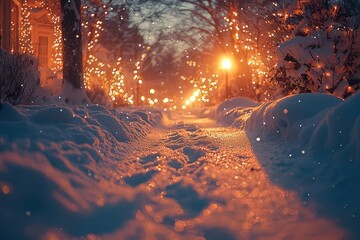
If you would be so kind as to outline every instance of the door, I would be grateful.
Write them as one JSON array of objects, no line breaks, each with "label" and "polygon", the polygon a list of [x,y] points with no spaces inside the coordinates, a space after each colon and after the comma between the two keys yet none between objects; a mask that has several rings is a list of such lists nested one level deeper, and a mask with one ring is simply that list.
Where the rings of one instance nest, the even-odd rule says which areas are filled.
[{"label": "door", "polygon": [[49,52],[48,45],[49,40],[47,36],[39,36],[39,66],[44,67],[48,67]]}]

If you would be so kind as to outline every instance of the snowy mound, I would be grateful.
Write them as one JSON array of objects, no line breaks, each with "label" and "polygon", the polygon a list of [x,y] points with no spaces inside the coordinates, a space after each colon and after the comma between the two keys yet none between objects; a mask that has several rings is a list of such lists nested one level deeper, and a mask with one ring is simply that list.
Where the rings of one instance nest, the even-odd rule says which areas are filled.
[{"label": "snowy mound", "polygon": [[216,110],[216,115],[218,116],[232,109],[237,108],[244,108],[255,107],[259,105],[259,103],[257,103],[247,98],[239,97],[241,98],[233,98],[225,101],[218,105],[218,106]]},{"label": "snowy mound", "polygon": [[357,94],[344,101],[333,96],[322,94],[301,94],[288,97],[275,101],[266,103],[255,109],[246,123],[246,127],[249,133],[258,139],[266,140],[270,138],[279,137],[286,139],[295,139],[300,142],[300,147],[304,149],[328,152],[328,151],[346,153],[349,158],[355,159],[359,159],[360,155],[359,140],[359,132],[360,110],[358,106],[360,99],[360,94]]},{"label": "snowy mound", "polygon": [[[96,229],[100,231],[110,231],[112,224],[102,224],[109,212],[114,211],[126,212],[130,199],[122,199],[118,205],[114,199],[119,199],[118,194],[111,185],[112,172],[116,171],[118,162],[122,160],[126,142],[139,140],[147,134],[153,126],[160,124],[162,120],[161,112],[150,109],[139,109],[131,111],[111,110],[96,105],[72,107],[51,105],[52,106],[32,106],[14,107],[8,103],[0,104],[0,193],[1,197],[0,212],[0,221],[8,224],[1,224],[0,229],[2,239],[51,239],[51,233],[42,232],[46,229],[50,229],[59,226],[66,228],[70,234],[81,235],[77,229]],[[119,212],[119,219],[114,221],[119,223],[122,217]],[[129,198],[133,198],[132,194],[124,194]],[[54,216],[45,220],[43,216]],[[98,209],[106,204],[107,208]],[[80,211],[85,215],[76,215]],[[85,224],[77,227],[76,224]],[[70,239],[65,236],[61,239]]]},{"label": "snowy mound", "polygon": [[272,136],[278,134],[284,137],[291,137],[301,129],[300,122],[306,119],[308,119],[327,108],[338,104],[341,100],[333,96],[322,94],[302,94],[286,97],[279,100],[268,102],[255,109],[251,117],[247,123],[247,129],[251,131],[255,131],[259,134]]},{"label": "snowy mound", "polygon": [[341,154],[346,153],[349,158],[354,159],[360,159],[360,143],[359,139],[360,125],[360,108],[358,107],[360,100],[360,94],[358,93],[344,101],[334,96],[323,94],[301,94],[290,96],[274,101],[267,102],[257,107],[258,104],[247,99],[243,98],[229,100],[224,102],[217,107],[217,121],[224,125],[238,128],[242,128],[246,127],[247,132],[255,139],[260,140],[270,140],[276,138],[293,140],[299,142],[301,149],[313,150]]},{"label": "snowy mound", "polygon": [[241,117],[248,114],[247,113],[251,111],[251,108],[255,107],[259,105],[259,103],[253,101],[247,98],[240,97],[238,98],[233,98],[225,101],[221,103],[216,106],[205,108],[200,112],[200,117],[205,117],[217,119],[218,122],[222,124],[227,126],[231,125],[232,126],[241,128],[241,123],[243,120],[239,121],[238,117]]},{"label": "snowy mound", "polygon": [[234,108],[227,113],[221,115],[218,121],[234,127],[244,128],[252,144],[253,150],[272,181],[280,186],[297,192],[305,205],[312,206],[319,215],[333,218],[353,234],[346,239],[359,239],[360,235],[358,228],[359,224],[360,180],[359,170],[360,156],[360,92],[343,101],[333,96],[322,94],[302,94],[290,96],[274,101],[265,103],[255,108],[250,109]]},{"label": "snowy mound", "polygon": [[299,137],[304,145],[309,142],[308,146],[313,150],[320,149],[331,152],[336,158],[350,159],[355,160],[360,164],[360,110],[359,106],[360,102],[360,93],[357,94],[335,106],[315,116],[307,121],[307,127],[302,130]]}]

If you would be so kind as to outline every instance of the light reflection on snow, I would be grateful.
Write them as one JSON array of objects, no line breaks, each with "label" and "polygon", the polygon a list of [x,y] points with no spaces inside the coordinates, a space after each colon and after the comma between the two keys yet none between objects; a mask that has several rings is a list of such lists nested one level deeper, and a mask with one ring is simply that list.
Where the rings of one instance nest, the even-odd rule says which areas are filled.
[{"label": "light reflection on snow", "polygon": [[[309,209],[305,208],[294,192],[287,191],[271,183],[251,150],[248,139],[244,132],[214,126],[214,123],[196,119],[196,125],[188,119],[182,123],[171,127],[154,130],[144,140],[128,143],[108,141],[109,138],[114,139],[107,131],[98,133],[103,141],[95,141],[91,144],[86,142],[78,146],[68,138],[57,144],[42,143],[41,151],[29,154],[1,154],[7,163],[23,167],[23,171],[31,177],[15,184],[13,191],[25,191],[22,186],[27,181],[31,184],[30,191],[24,197],[24,201],[32,199],[31,191],[35,194],[35,199],[41,198],[41,208],[48,210],[42,212],[32,208],[20,209],[22,216],[27,210],[33,219],[40,215],[43,219],[37,220],[42,228],[41,233],[47,239],[68,239],[85,237],[89,239],[197,239],[203,239],[215,232],[232,239],[307,239],[311,238],[342,239],[344,232],[331,221],[317,216]],[[10,201],[0,207],[4,208],[12,206]],[[11,179],[11,173],[3,176]],[[102,161],[95,162],[95,156]],[[1,190],[4,194],[4,183]],[[93,127],[92,131],[100,130]],[[20,227],[28,226],[21,223]]]}]

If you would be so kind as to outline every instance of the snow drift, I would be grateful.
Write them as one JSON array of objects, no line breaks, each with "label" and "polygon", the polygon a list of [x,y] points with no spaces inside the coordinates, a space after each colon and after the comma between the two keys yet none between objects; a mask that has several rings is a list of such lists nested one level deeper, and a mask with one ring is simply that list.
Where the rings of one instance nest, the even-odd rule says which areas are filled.
[{"label": "snow drift", "polygon": [[[117,170],[117,163],[122,160],[126,147],[126,143],[139,139],[145,136],[153,126],[161,124],[162,114],[158,111],[153,109],[121,110],[110,110],[101,106],[93,105],[72,107],[55,105],[43,106],[22,106],[14,107],[7,103],[2,103],[0,109],[0,221],[8,224],[0,224],[1,239],[51,239],[51,232],[58,232],[60,227],[66,229],[66,233],[75,236],[86,236],[90,231],[107,232],[114,228],[115,223],[121,225],[127,217],[131,217],[133,208],[141,199],[141,195],[135,198],[136,192],[126,194],[117,192],[111,184],[116,184],[113,172]],[[120,211],[118,218],[109,220],[107,216],[114,211]],[[70,238],[60,231],[57,235],[65,239]]]},{"label": "snow drift", "polygon": [[323,94],[302,94],[290,96],[275,101],[267,102],[257,107],[250,108],[240,105],[226,113],[218,114],[218,122],[235,127],[245,129],[258,159],[273,182],[288,189],[295,190],[301,197],[305,205],[313,206],[318,214],[332,217],[351,232],[349,239],[359,239],[360,235],[358,228],[360,221],[360,177],[359,173],[360,163],[360,92],[344,100],[332,96]]},{"label": "snow drift", "polygon": [[360,110],[358,106],[360,99],[360,94],[357,94],[344,101],[333,96],[322,94],[300,94],[287,97],[280,100],[266,103],[255,109],[246,123],[247,130],[251,135],[261,139],[273,138],[277,136],[286,139],[298,139],[301,148],[314,151],[331,152],[344,157],[344,153],[348,158],[360,160],[359,138],[360,128]]}]

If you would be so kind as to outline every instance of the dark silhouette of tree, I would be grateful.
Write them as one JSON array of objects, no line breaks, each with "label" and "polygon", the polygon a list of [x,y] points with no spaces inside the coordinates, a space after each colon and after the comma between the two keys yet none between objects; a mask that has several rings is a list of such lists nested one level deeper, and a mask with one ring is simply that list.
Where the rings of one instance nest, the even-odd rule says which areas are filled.
[{"label": "dark silhouette of tree", "polygon": [[80,8],[81,4],[81,0],[61,0],[61,24],[63,39],[63,74],[64,84],[69,83],[73,88],[78,89],[83,89],[83,77],[82,54],[82,48],[81,25]]},{"label": "dark silhouette of tree", "polygon": [[112,52],[115,57],[121,57],[123,62],[131,63],[138,59],[144,51],[145,47],[146,48],[143,36],[140,33],[139,29],[137,25],[132,23],[130,19],[129,12],[129,7],[125,4],[118,5],[113,5],[111,13],[104,19],[103,26],[103,31],[98,42]]}]

